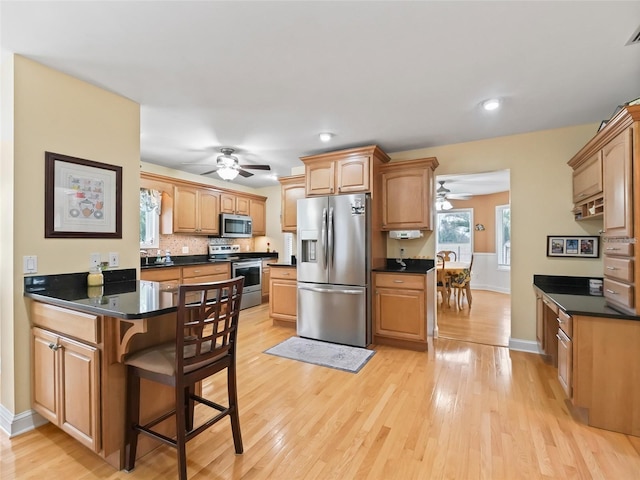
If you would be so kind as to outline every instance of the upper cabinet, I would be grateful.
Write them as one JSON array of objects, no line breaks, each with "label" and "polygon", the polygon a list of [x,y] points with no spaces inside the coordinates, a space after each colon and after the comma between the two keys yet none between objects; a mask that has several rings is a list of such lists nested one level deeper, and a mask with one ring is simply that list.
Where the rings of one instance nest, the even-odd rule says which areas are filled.
[{"label": "upper cabinet", "polygon": [[266,203],[264,200],[260,200],[251,198],[249,201],[249,214],[252,219],[252,232],[254,236],[262,235],[266,235]]},{"label": "upper cabinet", "polygon": [[297,226],[297,200],[305,197],[305,175],[294,175],[296,176],[282,177],[279,179],[281,186],[281,230],[284,232],[296,232]]},{"label": "upper cabinet", "polygon": [[438,164],[438,160],[434,157],[415,160],[389,163],[380,168],[381,184],[381,229],[386,231],[391,230],[432,230],[433,224],[432,202],[433,198],[434,171]]},{"label": "upper cabinet", "polygon": [[[634,234],[637,215],[640,210],[640,196],[632,194],[640,187],[640,105],[626,106],[611,119],[568,163],[574,170],[574,201],[582,193],[575,214],[577,220],[599,215],[603,217],[604,287],[604,295],[609,305],[627,313],[636,314],[640,303],[640,289],[636,288],[640,281],[640,270],[634,267],[640,260],[640,249],[636,248]],[[597,192],[597,165],[600,161],[602,166],[601,194]],[[583,177],[576,188],[576,179],[579,175]]]},{"label": "upper cabinet", "polygon": [[376,146],[363,147],[304,157],[300,158],[305,165],[305,193],[307,197],[312,196],[330,195],[365,192],[373,192],[372,183],[378,166],[389,161],[389,156]]},{"label": "upper cabinet", "polygon": [[250,215],[250,199],[247,197],[226,192],[227,193],[221,193],[220,198],[220,212],[241,215]]},{"label": "upper cabinet", "polygon": [[215,235],[219,234],[219,193],[214,190],[181,186],[174,187],[174,208],[173,215],[174,233],[191,233],[198,234]]}]

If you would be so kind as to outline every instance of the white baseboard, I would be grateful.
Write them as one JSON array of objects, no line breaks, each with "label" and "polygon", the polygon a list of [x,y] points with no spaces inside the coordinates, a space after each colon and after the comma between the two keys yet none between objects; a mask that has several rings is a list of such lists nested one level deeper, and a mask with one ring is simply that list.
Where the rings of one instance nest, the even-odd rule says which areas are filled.
[{"label": "white baseboard", "polygon": [[530,353],[541,354],[541,352],[536,341],[531,341],[519,339],[509,338],[509,350],[521,351]]},{"label": "white baseboard", "polygon": [[500,287],[496,286],[488,285],[473,284],[471,288],[473,290],[484,290],[491,291],[499,293],[510,294],[510,289],[505,287]]},{"label": "white baseboard", "polygon": [[48,422],[48,421],[36,412],[32,410],[30,410],[14,415],[2,405],[0,405],[0,428],[11,438],[34,429]]}]

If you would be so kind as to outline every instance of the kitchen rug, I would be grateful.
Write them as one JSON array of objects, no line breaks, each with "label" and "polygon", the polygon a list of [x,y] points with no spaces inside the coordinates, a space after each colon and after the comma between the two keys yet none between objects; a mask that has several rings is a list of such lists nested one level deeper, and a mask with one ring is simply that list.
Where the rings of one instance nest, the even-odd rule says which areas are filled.
[{"label": "kitchen rug", "polygon": [[332,368],[353,373],[357,373],[368,361],[376,351],[363,348],[342,345],[297,337],[290,337],[290,338],[265,351],[264,353],[313,364]]}]

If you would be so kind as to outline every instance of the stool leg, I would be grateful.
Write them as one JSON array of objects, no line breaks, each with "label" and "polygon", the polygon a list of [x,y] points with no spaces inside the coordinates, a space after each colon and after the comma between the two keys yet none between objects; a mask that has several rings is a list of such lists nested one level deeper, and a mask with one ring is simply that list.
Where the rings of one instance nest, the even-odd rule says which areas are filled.
[{"label": "stool leg", "polygon": [[181,385],[176,385],[175,391],[176,399],[176,441],[177,457],[179,477],[180,480],[187,480],[186,440],[186,413],[188,406],[187,396],[188,392],[188,388]]},{"label": "stool leg", "polygon": [[230,411],[230,418],[236,454],[243,454],[243,447],[240,426],[238,406],[237,395],[237,389],[235,365],[234,363],[227,368],[227,375],[228,395]]},{"label": "stool leg", "polygon": [[128,367],[127,374],[127,413],[125,457],[125,470],[130,471],[134,469],[135,465],[138,437],[139,433],[136,427],[139,423],[140,393],[140,378],[132,372],[132,367]]},{"label": "stool leg", "polygon": [[186,431],[188,432],[193,429],[194,421],[194,415],[195,401],[191,398],[195,393],[195,385],[189,385],[185,390],[185,405]]}]

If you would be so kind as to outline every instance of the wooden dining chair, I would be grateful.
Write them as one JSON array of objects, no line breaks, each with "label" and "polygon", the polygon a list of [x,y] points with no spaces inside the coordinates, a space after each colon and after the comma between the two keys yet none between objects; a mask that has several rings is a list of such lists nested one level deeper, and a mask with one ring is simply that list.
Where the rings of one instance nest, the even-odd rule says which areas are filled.
[{"label": "wooden dining chair", "polygon": [[457,261],[457,255],[455,251],[447,250],[444,250],[437,252],[437,255],[440,255],[444,257],[446,261]]},{"label": "wooden dining chair", "polygon": [[[236,362],[237,331],[244,276],[232,279],[218,282],[194,284],[182,284],[178,286],[178,304],[175,341],[146,349],[132,354],[124,360],[127,367],[127,433],[125,469],[130,472],[135,466],[138,435],[143,433],[177,449],[178,472],[180,480],[187,480],[186,443],[225,417],[229,415],[236,454],[243,454],[237,399]],[[140,378],[175,387],[175,409],[143,425],[139,425],[140,409]],[[196,393],[196,384],[208,377],[223,370],[227,372],[228,406],[223,406],[206,399]],[[216,410],[216,415],[194,427],[194,408],[196,402]],[[171,438],[153,429],[157,424],[175,415],[176,436]]]},{"label": "wooden dining chair", "polygon": [[471,254],[470,265],[457,275],[453,275],[449,277],[449,288],[451,293],[452,291],[458,309],[462,309],[463,301],[463,297],[466,297],[469,308],[470,310],[472,303],[472,298],[470,285],[472,268],[474,256]]},{"label": "wooden dining chair", "polygon": [[437,263],[437,267],[436,271],[437,277],[437,291],[440,295],[442,300],[442,305],[449,301],[449,297],[448,278],[444,269],[446,262],[445,256],[440,255],[436,255]]}]

